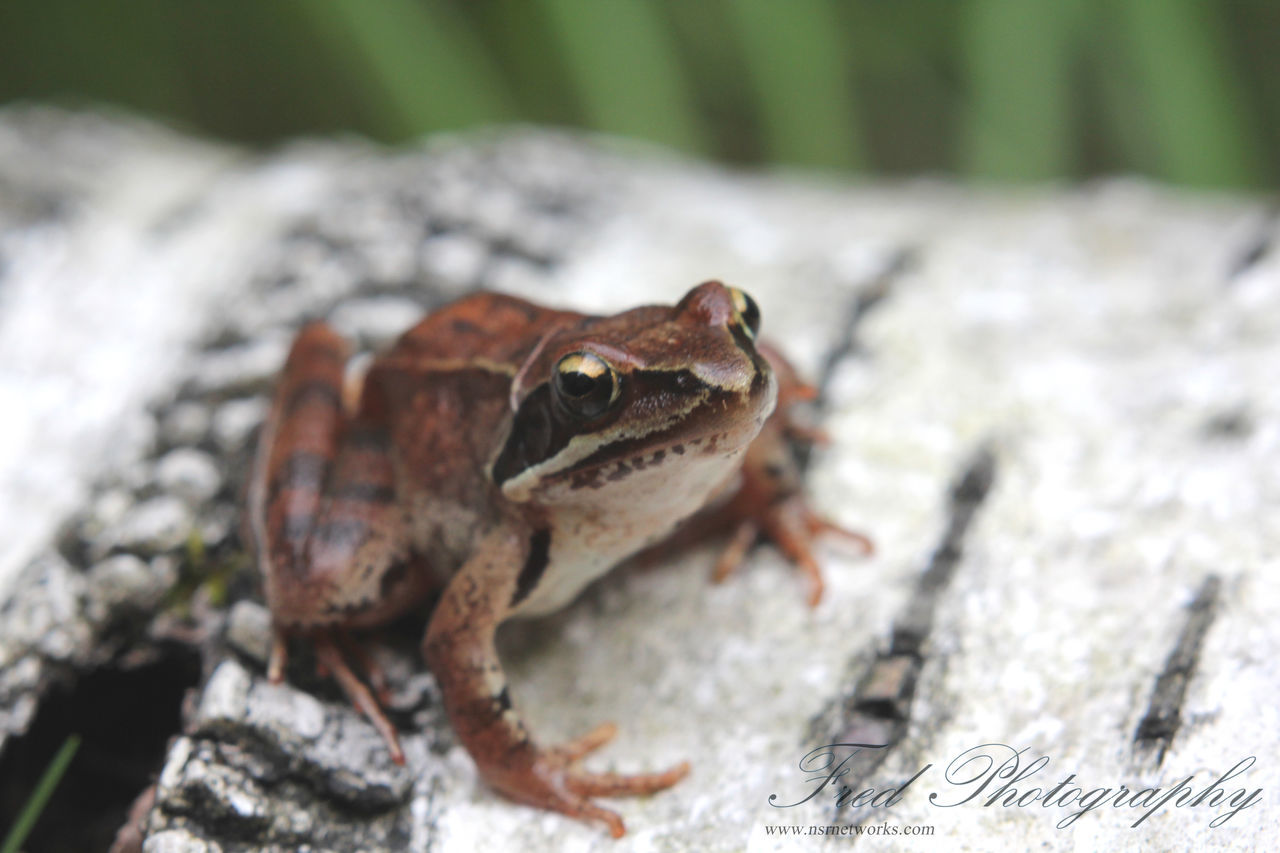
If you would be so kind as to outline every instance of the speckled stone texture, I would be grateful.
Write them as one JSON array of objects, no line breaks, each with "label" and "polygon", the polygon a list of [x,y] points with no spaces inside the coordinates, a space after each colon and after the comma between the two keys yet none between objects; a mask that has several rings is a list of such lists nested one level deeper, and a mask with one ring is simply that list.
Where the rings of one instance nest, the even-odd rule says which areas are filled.
[{"label": "speckled stone texture", "polygon": [[[446,140],[395,153],[352,142],[305,142],[261,156],[214,146],[120,117],[14,108],[0,112],[0,401],[7,411],[0,448],[0,750],[24,737],[51,687],[177,644],[198,653],[203,673],[156,774],[144,850],[847,850],[857,825],[877,850],[1265,849],[1279,834],[1280,534],[1280,225],[1261,201],[1182,194],[1126,180],[1039,191],[966,190],[942,184],[851,185],[817,175],[753,177],[612,143],[528,131]],[[416,627],[393,633],[383,651],[409,764],[393,766],[370,726],[301,663],[285,686],[263,679],[267,616],[239,540],[238,511],[251,441],[291,334],[306,318],[327,317],[364,351],[384,345],[421,313],[478,286],[595,312],[672,299],[712,276],[748,289],[761,305],[765,330],[824,391],[812,414],[831,438],[809,454],[811,500],[832,519],[873,534],[879,550],[871,560],[824,541],[827,597],[810,611],[801,582],[770,547],[756,548],[739,576],[711,586],[712,546],[612,573],[557,616],[507,627],[499,637],[516,702],[539,737],[556,742],[612,719],[622,734],[588,764],[630,771],[693,762],[688,780],[653,798],[614,801],[630,832],[616,843],[600,828],[507,803],[485,788],[442,717],[435,683],[416,658]],[[821,749],[835,742],[886,744],[850,758],[842,784],[884,793],[879,808],[837,803]],[[1043,755],[1045,767],[974,790],[1019,749],[1020,774]],[[1219,795],[1205,788],[1252,755]],[[991,764],[955,760],[984,743]],[[1075,820],[1081,794],[1102,804]]]}]

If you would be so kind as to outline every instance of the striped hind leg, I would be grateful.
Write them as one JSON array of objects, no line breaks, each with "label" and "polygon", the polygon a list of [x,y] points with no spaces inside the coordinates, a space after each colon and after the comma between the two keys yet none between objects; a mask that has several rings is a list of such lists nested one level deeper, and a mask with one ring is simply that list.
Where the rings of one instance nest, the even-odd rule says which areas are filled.
[{"label": "striped hind leg", "polygon": [[318,666],[335,679],[351,701],[372,722],[388,744],[394,761],[404,763],[396,732],[374,695],[351,667],[339,643],[347,628],[380,625],[421,598],[420,573],[409,571],[400,515],[395,498],[394,472],[386,426],[377,420],[352,414],[344,402],[343,386],[347,344],[324,323],[305,326],[292,346],[260,441],[250,493],[249,522],[273,620],[274,639],[268,673],[273,682],[283,679],[288,637],[303,634],[314,643]]}]

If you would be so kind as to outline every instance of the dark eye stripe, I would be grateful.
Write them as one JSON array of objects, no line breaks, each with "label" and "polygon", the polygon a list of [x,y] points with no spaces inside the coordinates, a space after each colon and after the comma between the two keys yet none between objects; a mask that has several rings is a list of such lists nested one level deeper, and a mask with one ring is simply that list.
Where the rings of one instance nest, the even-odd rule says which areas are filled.
[{"label": "dark eye stripe", "polygon": [[[499,486],[533,466],[543,463],[562,452],[576,435],[598,431],[607,426],[607,422],[584,423],[558,420],[548,384],[544,383],[529,393],[514,417],[511,432],[492,469],[493,481]],[[627,382],[642,397],[669,395],[679,399],[686,399],[711,392],[712,388],[687,369],[673,370],[642,370],[628,375]],[[638,446],[648,444],[649,436],[635,439]],[[610,446],[600,450],[604,454],[611,454]]]}]

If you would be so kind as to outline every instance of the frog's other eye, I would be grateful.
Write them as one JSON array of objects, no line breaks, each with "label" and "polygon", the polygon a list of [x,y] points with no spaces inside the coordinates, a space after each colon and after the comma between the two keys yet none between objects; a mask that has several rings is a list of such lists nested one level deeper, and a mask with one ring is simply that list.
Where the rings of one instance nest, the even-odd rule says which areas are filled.
[{"label": "frog's other eye", "polygon": [[760,313],[756,302],[744,292],[736,288],[730,287],[729,290],[737,317],[746,328],[753,340],[758,333],[760,322]]},{"label": "frog's other eye", "polygon": [[584,419],[592,419],[602,414],[619,398],[620,382],[615,370],[603,359],[593,353],[579,352],[563,356],[555,365],[552,384],[558,401],[569,413]]}]

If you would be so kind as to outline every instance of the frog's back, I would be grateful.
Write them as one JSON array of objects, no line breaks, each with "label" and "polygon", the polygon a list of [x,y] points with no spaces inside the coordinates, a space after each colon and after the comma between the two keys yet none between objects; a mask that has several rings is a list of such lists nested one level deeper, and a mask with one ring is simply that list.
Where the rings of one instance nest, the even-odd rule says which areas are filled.
[{"label": "frog's back", "polygon": [[509,392],[516,373],[547,332],[582,319],[579,315],[552,311],[504,294],[477,293],[437,310],[406,332],[389,351],[376,358],[367,375],[361,399],[361,417],[387,426],[396,472],[396,492],[416,525],[411,537],[417,548],[430,552],[436,562],[451,563],[464,554],[472,535],[494,518],[500,497],[486,471],[510,423]]},{"label": "frog's back", "polygon": [[480,291],[433,312],[401,336],[387,356],[389,360],[454,359],[470,358],[508,367],[512,374],[548,331],[583,319],[582,315],[547,309],[510,295]]}]

